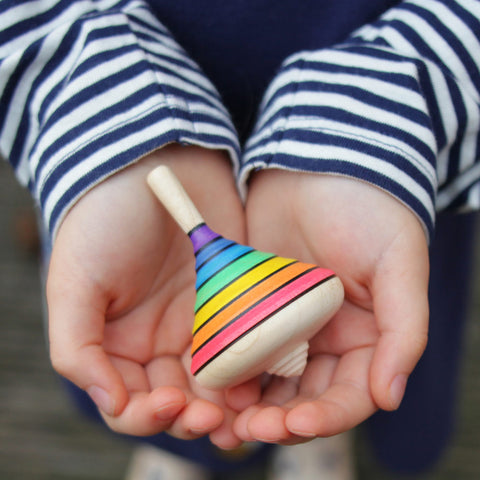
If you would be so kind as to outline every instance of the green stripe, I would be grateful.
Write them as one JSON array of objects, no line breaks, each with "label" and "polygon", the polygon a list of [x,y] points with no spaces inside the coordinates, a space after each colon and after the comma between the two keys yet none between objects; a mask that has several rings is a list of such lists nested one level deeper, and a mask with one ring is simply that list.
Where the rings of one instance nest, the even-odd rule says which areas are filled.
[{"label": "green stripe", "polygon": [[199,310],[203,304],[219,291],[221,290],[252,268],[270,258],[274,257],[274,254],[261,252],[255,250],[241,257],[220,271],[207,281],[197,292],[195,307],[195,313]]}]

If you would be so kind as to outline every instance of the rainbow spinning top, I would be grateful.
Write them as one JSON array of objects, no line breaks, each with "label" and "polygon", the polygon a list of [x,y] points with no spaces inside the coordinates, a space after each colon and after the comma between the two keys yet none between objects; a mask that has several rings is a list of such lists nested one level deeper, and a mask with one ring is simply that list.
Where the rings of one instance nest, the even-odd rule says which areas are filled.
[{"label": "rainbow spinning top", "polygon": [[209,228],[175,176],[167,166],[159,166],[148,175],[148,184],[180,226],[189,236],[194,249],[196,264],[196,297],[193,336],[191,372],[202,386],[213,389],[219,389],[238,384],[265,372],[288,377],[301,375],[307,363],[308,349],[308,340],[323,327],[341,306],[344,295],[343,285],[338,277],[330,270],[273,254],[261,252],[223,237]]}]

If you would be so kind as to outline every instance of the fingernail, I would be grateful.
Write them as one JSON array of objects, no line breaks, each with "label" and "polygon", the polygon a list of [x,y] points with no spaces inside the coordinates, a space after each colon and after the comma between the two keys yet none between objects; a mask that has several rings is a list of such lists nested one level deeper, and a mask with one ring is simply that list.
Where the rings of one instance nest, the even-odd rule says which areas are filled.
[{"label": "fingernail", "polygon": [[317,436],[316,433],[305,431],[295,430],[289,429],[290,432],[295,435],[306,438],[313,438]]},{"label": "fingernail", "polygon": [[107,392],[103,389],[94,385],[87,388],[87,392],[91,398],[100,410],[104,413],[110,416],[114,416],[115,406],[115,402]]},{"label": "fingernail", "polygon": [[400,374],[395,377],[390,386],[390,392],[389,390],[391,407],[394,410],[398,409],[400,405],[404,395],[406,387],[408,377],[404,374]]},{"label": "fingernail", "polygon": [[177,402],[171,403],[166,405],[155,411],[155,416],[160,420],[165,421],[172,420],[175,416],[179,414],[182,409],[184,408],[185,404],[184,402]]}]

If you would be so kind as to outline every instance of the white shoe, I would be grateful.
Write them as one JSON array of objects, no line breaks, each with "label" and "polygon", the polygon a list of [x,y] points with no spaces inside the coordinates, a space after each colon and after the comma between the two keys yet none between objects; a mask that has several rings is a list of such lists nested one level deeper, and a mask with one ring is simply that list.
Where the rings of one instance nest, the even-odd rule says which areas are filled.
[{"label": "white shoe", "polygon": [[267,476],[268,480],[355,480],[353,456],[351,445],[351,434],[347,432],[336,436],[327,438],[317,438],[307,443],[293,446],[279,446],[273,454],[270,472]]},{"label": "white shoe", "polygon": [[143,445],[136,448],[133,453],[127,472],[125,480],[209,480],[210,478],[207,470],[196,464],[183,458],[149,445]]}]

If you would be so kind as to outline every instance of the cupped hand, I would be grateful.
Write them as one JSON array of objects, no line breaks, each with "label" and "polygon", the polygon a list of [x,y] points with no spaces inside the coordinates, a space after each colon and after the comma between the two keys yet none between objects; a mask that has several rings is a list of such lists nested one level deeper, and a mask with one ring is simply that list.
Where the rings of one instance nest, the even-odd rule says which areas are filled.
[{"label": "cupped hand", "polygon": [[[333,319],[311,340],[307,368],[301,377],[292,379],[271,378],[263,389],[261,400],[240,413],[234,424],[235,433],[244,440],[259,440],[282,443],[299,443],[317,436],[329,436],[351,429],[373,414],[377,409],[394,410],[400,405],[408,378],[426,346],[428,327],[428,303],[427,296],[429,267],[427,241],[421,225],[412,212],[397,200],[376,187],[353,179],[331,176],[268,170],[255,175],[250,187],[246,210],[249,241],[255,248],[314,263],[335,271],[345,285],[345,302]],[[235,407],[234,392],[229,392],[230,404]]]},{"label": "cupped hand", "polygon": [[188,238],[179,228],[153,195],[146,183],[147,173],[159,164],[168,164],[176,174],[211,227],[238,241],[244,241],[244,219],[243,209],[237,195],[229,162],[222,153],[198,148],[174,145],[155,152],[132,166],[106,180],[86,194],[67,215],[54,242],[47,284],[50,349],[52,364],[57,371],[89,393],[97,405],[105,421],[113,430],[133,435],[149,435],[165,431],[179,438],[188,439],[210,434],[212,441],[224,449],[240,444],[231,427],[235,413],[225,405],[224,394],[199,388],[189,372],[191,335],[195,297],[195,275],[193,250]]}]

